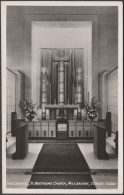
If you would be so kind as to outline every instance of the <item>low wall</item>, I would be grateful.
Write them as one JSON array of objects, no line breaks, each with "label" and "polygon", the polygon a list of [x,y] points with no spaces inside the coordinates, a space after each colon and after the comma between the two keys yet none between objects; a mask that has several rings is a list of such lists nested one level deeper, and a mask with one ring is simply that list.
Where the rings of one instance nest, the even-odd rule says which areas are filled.
[{"label": "low wall", "polygon": [[[57,129],[56,120],[46,120],[42,121],[38,121],[28,122],[28,132],[29,138],[57,138]],[[89,138],[93,138],[94,124],[99,124],[103,126],[105,126],[105,121],[100,121],[96,122],[96,121],[93,122],[89,121],[85,121],[69,120],[68,123],[68,127],[67,129],[68,133],[68,137],[66,138]],[[20,121],[19,124],[21,127],[24,123],[25,125],[25,121]]]}]

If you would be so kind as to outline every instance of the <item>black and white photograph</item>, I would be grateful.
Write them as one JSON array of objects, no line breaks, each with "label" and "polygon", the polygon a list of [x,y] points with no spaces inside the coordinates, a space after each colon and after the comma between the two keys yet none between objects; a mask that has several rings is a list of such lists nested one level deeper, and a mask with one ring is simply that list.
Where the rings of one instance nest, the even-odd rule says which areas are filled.
[{"label": "black and white photograph", "polygon": [[1,68],[2,90],[2,192],[10,194],[84,194],[121,194],[123,190],[123,114],[122,110],[123,106],[123,89],[122,80],[123,76],[122,37],[122,28],[123,24],[122,17],[123,13],[122,8],[124,4],[120,1],[60,1],[1,1],[1,54],[2,59]]}]

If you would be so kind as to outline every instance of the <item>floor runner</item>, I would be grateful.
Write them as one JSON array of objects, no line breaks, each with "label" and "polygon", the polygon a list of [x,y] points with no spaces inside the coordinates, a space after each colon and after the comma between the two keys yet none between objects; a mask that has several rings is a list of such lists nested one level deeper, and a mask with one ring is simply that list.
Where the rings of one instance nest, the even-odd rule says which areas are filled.
[{"label": "floor runner", "polygon": [[[31,177],[31,179],[29,183],[28,189],[95,189],[92,178],[90,174],[90,170],[86,161],[79,148],[77,144],[66,144],[63,143],[59,144],[44,144],[39,154],[35,164],[33,168],[33,173]],[[63,174],[58,174],[61,172]],[[47,174],[44,173],[46,172]]]},{"label": "floor runner", "polygon": [[88,172],[89,170],[89,168],[86,161],[81,152],[77,144],[44,144],[39,154],[35,164],[33,168],[33,172]]}]

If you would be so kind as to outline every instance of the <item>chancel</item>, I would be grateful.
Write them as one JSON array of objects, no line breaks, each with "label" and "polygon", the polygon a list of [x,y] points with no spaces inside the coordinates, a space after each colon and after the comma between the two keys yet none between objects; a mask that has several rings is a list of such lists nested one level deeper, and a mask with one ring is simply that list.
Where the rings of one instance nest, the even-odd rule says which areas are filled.
[{"label": "chancel", "polygon": [[[74,185],[74,183],[89,182],[89,183],[110,181],[116,183],[110,187],[117,190],[118,186],[117,172],[118,170],[118,53],[118,7],[114,6],[74,6],[44,6],[7,6],[7,66],[6,70],[7,76],[6,92],[7,106],[6,119],[7,155],[6,159],[7,165],[7,188],[10,188],[9,184],[10,180],[19,179],[29,183],[22,187],[30,189],[36,188],[45,189],[106,189],[110,188],[106,185],[98,185],[80,186]],[[32,182],[46,182],[67,182],[73,183],[65,186],[57,185],[44,185],[34,186]],[[10,186],[18,189],[21,186]],[[22,170],[29,174],[22,174]]]},{"label": "chancel", "polygon": [[[84,90],[87,86],[84,86],[84,74],[83,49],[76,48],[78,49],[57,48],[59,49],[41,49],[42,62],[41,65],[41,93],[40,95],[41,99],[40,103],[41,107],[41,116],[40,118],[43,122],[39,121],[40,125],[39,125],[37,120],[31,123],[39,126],[41,128],[33,129],[29,129],[30,137],[57,137],[59,131],[58,128],[58,119],[60,123],[68,123],[66,130],[66,133],[64,127],[63,130],[66,135],[64,138],[76,137],[85,136],[92,138],[93,136],[93,123],[82,120],[87,117],[85,116],[82,117],[82,108],[84,108],[84,102],[87,101],[84,97]],[[63,137],[58,136],[60,140]],[[78,131],[76,130],[78,125]],[[86,93],[89,94],[85,89]],[[44,130],[44,125],[46,127]]]}]

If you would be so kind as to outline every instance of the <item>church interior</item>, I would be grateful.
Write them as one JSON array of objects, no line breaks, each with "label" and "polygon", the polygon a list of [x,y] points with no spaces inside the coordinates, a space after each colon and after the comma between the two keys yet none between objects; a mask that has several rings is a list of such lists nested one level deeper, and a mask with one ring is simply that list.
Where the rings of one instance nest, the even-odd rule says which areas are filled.
[{"label": "church interior", "polygon": [[[112,6],[34,6],[7,6],[6,30],[7,54],[6,59],[7,63],[6,70],[6,186],[9,190],[11,188],[32,189],[118,189],[118,6]],[[88,182],[88,186],[83,184]]]}]

